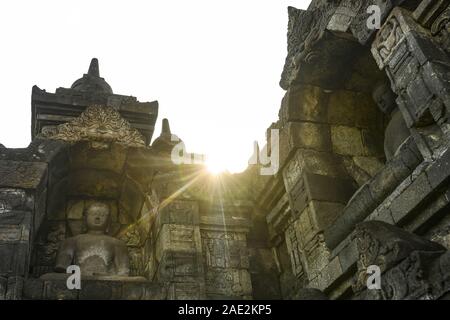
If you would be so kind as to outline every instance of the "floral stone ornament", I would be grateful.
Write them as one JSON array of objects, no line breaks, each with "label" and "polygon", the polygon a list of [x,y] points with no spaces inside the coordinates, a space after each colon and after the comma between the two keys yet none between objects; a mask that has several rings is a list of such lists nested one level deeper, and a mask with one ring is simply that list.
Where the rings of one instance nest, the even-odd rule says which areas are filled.
[{"label": "floral stone ornament", "polygon": [[78,118],[63,124],[53,127],[44,127],[41,134],[41,137],[49,139],[62,140],[72,143],[80,141],[90,141],[93,148],[100,148],[107,147],[109,143],[114,142],[132,147],[145,147],[145,139],[136,129],[132,128],[128,122],[123,118],[118,111],[111,107],[96,105],[88,107]]}]

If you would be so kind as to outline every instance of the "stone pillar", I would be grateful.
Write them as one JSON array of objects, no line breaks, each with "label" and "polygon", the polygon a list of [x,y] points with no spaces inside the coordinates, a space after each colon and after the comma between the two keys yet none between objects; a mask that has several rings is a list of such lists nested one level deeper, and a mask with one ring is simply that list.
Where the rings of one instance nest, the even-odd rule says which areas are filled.
[{"label": "stone pillar", "polygon": [[204,273],[202,259],[202,249],[199,222],[199,210],[198,203],[194,201],[184,200],[174,200],[159,211],[154,227],[155,251],[156,265],[156,273],[154,279],[168,285],[168,299],[201,299],[205,298]]},{"label": "stone pillar", "polygon": [[239,205],[232,203],[219,201],[207,204],[201,214],[201,233],[206,289],[206,294],[208,299],[252,299],[252,286],[250,272],[249,250],[247,243],[247,238],[250,228],[250,224],[249,215],[251,211],[251,207],[246,205]]},{"label": "stone pillar", "polygon": [[294,274],[300,279],[305,272],[310,286],[323,290],[330,283],[330,279],[325,279],[320,275],[338,275],[342,273],[338,259],[331,259],[331,254],[324,241],[323,231],[331,225],[342,212],[344,207],[358,187],[371,178],[382,165],[380,160],[383,156],[382,141],[377,133],[382,132],[382,116],[378,111],[369,94],[342,89],[328,90],[315,86],[302,84],[290,86],[283,101],[280,113],[282,131],[287,138],[288,145],[280,150],[281,157],[288,158],[282,172],[286,191],[288,195],[292,216],[285,233],[287,248],[290,255]]},{"label": "stone pillar", "polygon": [[0,277],[2,278],[0,286],[0,295],[7,299],[20,299],[22,295],[23,280],[27,278],[30,262],[30,257],[35,234],[44,218],[46,198],[47,164],[38,162],[23,162],[4,160],[0,160],[0,258]]}]

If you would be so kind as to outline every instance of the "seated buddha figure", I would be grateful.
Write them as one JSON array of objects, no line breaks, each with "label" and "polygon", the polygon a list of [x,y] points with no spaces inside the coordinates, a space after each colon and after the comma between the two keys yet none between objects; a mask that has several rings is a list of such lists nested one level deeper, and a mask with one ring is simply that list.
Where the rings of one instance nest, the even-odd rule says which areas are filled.
[{"label": "seated buddha figure", "polygon": [[107,204],[100,202],[93,202],[85,210],[85,220],[87,228],[87,233],[78,235],[64,240],[57,254],[55,271],[65,273],[68,265],[76,265],[80,267],[82,277],[118,277],[128,277],[129,273],[129,261],[127,248],[124,242],[106,234],[107,229],[110,222],[110,209]]}]

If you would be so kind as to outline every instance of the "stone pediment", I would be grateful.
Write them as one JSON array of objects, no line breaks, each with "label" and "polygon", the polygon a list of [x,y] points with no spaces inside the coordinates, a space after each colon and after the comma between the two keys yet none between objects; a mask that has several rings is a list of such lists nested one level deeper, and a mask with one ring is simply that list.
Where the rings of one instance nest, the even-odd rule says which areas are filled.
[{"label": "stone pediment", "polygon": [[145,138],[124,119],[122,117],[118,111],[111,107],[98,105],[88,106],[78,118],[63,124],[56,126],[43,128],[41,135],[43,138],[67,141],[71,143],[82,141],[89,141],[99,146],[106,143],[114,142],[132,147],[145,147]]}]

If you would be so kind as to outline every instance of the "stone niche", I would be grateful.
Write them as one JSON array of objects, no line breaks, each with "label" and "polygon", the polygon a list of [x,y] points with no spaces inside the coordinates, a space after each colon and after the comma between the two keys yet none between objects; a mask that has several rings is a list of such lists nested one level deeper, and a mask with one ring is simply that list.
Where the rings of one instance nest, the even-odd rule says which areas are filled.
[{"label": "stone niche", "polygon": [[[0,298],[13,299],[179,299],[224,298],[249,299],[253,297],[252,281],[254,277],[263,277],[267,272],[250,266],[248,236],[252,223],[253,204],[249,200],[250,188],[246,177],[226,175],[221,182],[234,188],[223,187],[223,194],[217,195],[217,181],[208,176],[203,166],[196,164],[175,165],[170,158],[174,146],[168,120],[164,118],[161,135],[150,145],[158,103],[140,103],[134,98],[114,94],[104,79],[99,77],[98,62],[94,58],[87,73],[69,89],[59,88],[54,95],[34,87],[32,101],[33,121],[32,125],[33,141],[26,149],[0,148],[0,279]],[[100,268],[89,268],[84,277],[81,269],[82,290],[69,290],[66,285],[66,278],[58,252],[64,247],[67,260],[74,261],[73,244],[83,239],[90,241],[101,238],[122,252],[125,244],[130,268],[120,268],[123,273],[110,275],[108,267],[111,263],[94,254],[88,257],[100,262]],[[110,222],[105,231],[103,221],[101,233],[86,233],[87,226],[93,231],[93,222],[85,216],[105,215],[105,208],[109,208]],[[253,252],[264,252],[264,247]],[[111,252],[107,247],[105,258]],[[104,274],[94,274],[98,270]]]},{"label": "stone niche", "polygon": [[[47,204],[47,216],[39,233],[35,246],[34,262],[32,268],[34,276],[39,276],[52,269],[57,249],[62,240],[85,232],[84,216],[85,208],[94,201],[100,200],[107,203],[111,210],[111,222],[108,230],[108,234],[126,242],[130,257],[131,274],[143,276],[146,268],[143,258],[149,253],[145,251],[150,226],[148,218],[152,211],[152,205],[148,199],[146,187],[133,178],[133,174],[129,172],[126,160],[127,153],[133,153],[133,149],[128,149],[122,145],[113,143],[106,149],[94,149],[89,142],[79,142],[67,148],[65,161],[59,165],[67,167],[64,175],[54,182],[57,187],[52,190]],[[52,169],[58,171],[58,167]]]},{"label": "stone niche", "polygon": [[[98,148],[88,141],[80,141],[68,146],[62,151],[65,155],[59,157],[64,160],[53,166],[49,173],[52,180],[49,185],[50,192],[47,202],[47,213],[34,242],[31,269],[32,276],[37,278],[47,273],[52,272],[55,265],[56,254],[63,240],[86,232],[85,215],[86,208],[95,201],[101,201],[109,205],[111,218],[107,234],[126,243],[130,262],[130,276],[141,276],[148,279],[153,245],[150,230],[157,203],[155,195],[145,177],[152,176],[152,170],[147,166],[141,166],[138,170],[132,162],[136,163],[136,158],[140,158],[141,163],[151,164],[151,152],[128,147],[114,142]],[[59,296],[54,291],[58,287],[65,287],[64,281],[60,284],[36,279],[33,286],[26,288],[44,287],[41,299]],[[109,281],[105,283],[100,282],[89,284],[103,293],[110,284],[113,287],[119,285]],[[90,290],[80,292],[79,298],[85,298],[90,295],[94,298],[95,294]],[[102,293],[98,298],[109,298],[108,294]],[[143,293],[141,298],[152,298],[147,293]],[[39,295],[35,292],[24,291],[34,296]],[[154,292],[152,288],[143,291]],[[135,175],[140,172],[140,176]],[[156,296],[160,297],[159,292]]]}]

